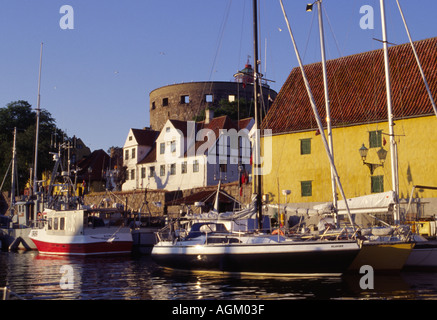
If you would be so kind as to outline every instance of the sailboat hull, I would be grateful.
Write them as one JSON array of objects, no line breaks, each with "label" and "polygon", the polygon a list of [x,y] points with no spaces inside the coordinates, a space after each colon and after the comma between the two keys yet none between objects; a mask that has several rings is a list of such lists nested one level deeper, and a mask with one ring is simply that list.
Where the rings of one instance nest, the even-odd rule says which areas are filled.
[{"label": "sailboat hull", "polygon": [[358,253],[360,249],[356,242],[325,242],[261,244],[257,245],[253,244],[197,245],[190,246],[182,245],[167,245],[162,242],[155,245],[151,255],[159,265],[176,269],[212,271],[235,273],[273,274],[278,275],[332,275],[337,276],[345,272]]},{"label": "sailboat hull", "polygon": [[391,271],[400,271],[405,264],[414,246],[414,243],[408,242],[388,243],[390,242],[376,243],[369,242],[371,243],[364,243],[360,252],[350,266],[349,271],[355,271],[360,269],[364,265],[368,265],[372,267],[374,271],[386,272]]},{"label": "sailboat hull", "polygon": [[423,242],[416,242],[415,246],[410,255],[405,265],[405,269],[414,269],[437,270],[437,241],[425,241]]}]

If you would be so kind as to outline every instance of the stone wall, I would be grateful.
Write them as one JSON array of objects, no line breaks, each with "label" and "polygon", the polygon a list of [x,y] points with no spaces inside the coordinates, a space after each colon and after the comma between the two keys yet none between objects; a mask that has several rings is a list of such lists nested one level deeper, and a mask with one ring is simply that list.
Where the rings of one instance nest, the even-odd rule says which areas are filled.
[{"label": "stone wall", "polygon": [[[164,204],[176,199],[188,196],[201,191],[215,191],[218,187],[216,186],[205,187],[176,191],[154,190],[147,190],[147,196],[148,208],[144,205],[145,197],[145,190],[140,190],[120,192],[111,192],[93,193],[85,195],[84,200],[84,205],[95,205],[99,207],[110,208],[115,204],[123,204],[129,211],[136,212],[148,212],[149,209],[152,215],[162,215],[164,212]],[[240,194],[239,182],[233,182],[220,185],[222,190],[237,200],[244,204],[248,204],[250,202],[252,193],[252,188],[251,184],[243,185],[241,195]],[[181,206],[169,206],[167,209],[167,213],[171,215],[178,215]],[[161,203],[160,207],[156,204]]]}]

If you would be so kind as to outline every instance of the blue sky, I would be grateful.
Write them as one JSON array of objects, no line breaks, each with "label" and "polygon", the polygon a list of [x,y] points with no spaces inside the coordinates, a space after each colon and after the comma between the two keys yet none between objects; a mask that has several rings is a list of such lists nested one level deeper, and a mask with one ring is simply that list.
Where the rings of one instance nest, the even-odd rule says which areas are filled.
[{"label": "blue sky", "polygon": [[[41,88],[41,107],[48,110],[56,120],[57,125],[70,136],[77,135],[93,150],[102,149],[106,151],[112,146],[122,147],[130,128],[141,128],[149,125],[149,92],[167,84],[196,81],[229,81],[237,70],[242,68],[249,57],[253,57],[252,30],[252,0],[127,0],[61,0],[0,0],[0,107],[19,99],[26,100],[36,108],[40,44],[44,42]],[[331,59],[366,51],[379,49],[383,46],[372,38],[382,39],[378,0],[323,0],[327,58]],[[260,0],[260,45],[261,71],[274,81],[272,88],[279,92],[291,69],[298,65],[278,0]],[[304,64],[320,61],[320,54],[316,11],[309,13],[305,11],[307,0],[283,0]],[[437,0],[400,0],[414,41],[437,36]],[[394,0],[386,0],[388,41],[398,44],[409,42]],[[360,7],[370,5],[374,10],[374,29],[360,29]],[[60,20],[65,15],[59,12],[62,5],[70,5],[74,10],[74,29],[61,29]]]}]

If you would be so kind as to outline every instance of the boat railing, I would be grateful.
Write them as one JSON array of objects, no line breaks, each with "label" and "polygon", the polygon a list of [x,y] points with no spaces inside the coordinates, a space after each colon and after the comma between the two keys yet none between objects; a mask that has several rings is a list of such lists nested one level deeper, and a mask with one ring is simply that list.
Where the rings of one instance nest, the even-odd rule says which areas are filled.
[{"label": "boat railing", "polygon": [[10,289],[10,288],[6,286],[2,289],[3,295],[3,300],[10,300],[11,296],[13,296],[20,300],[25,300],[25,299],[16,293],[11,290]]},{"label": "boat railing", "polygon": [[158,242],[165,241],[172,241],[176,238],[176,234],[174,230],[174,227],[172,223],[169,223],[157,232],[155,233]]}]

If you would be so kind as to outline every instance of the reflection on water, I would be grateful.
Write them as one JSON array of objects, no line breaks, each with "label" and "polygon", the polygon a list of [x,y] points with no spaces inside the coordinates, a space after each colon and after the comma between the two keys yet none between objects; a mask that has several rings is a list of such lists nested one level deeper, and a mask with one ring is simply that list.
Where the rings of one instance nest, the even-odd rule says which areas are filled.
[{"label": "reflection on water", "polygon": [[[437,299],[437,280],[436,273],[403,272],[399,274],[375,276],[373,289],[360,289],[360,274],[340,277],[275,277],[239,276],[214,273],[193,273],[162,268],[153,263],[149,256],[87,257],[57,257],[41,255],[36,252],[14,253],[1,252],[0,257],[0,287],[8,286],[12,291],[26,299],[61,299],[70,300],[74,299],[87,300],[99,299],[140,300],[234,300],[245,299],[250,300],[311,299]],[[67,284],[72,284],[72,289],[65,289]],[[71,266],[63,271],[61,266]]]}]

